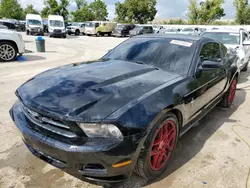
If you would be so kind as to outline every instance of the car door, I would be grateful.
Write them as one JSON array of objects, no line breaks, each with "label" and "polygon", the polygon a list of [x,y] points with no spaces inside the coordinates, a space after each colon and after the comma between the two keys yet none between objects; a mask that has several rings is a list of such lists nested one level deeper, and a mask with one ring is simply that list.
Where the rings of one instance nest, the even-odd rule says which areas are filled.
[{"label": "car door", "polygon": [[[196,67],[196,69],[194,73],[195,82],[197,82],[198,86],[198,87],[195,92],[195,94],[191,100],[193,100],[190,105],[188,109],[190,109],[189,114],[190,118],[194,117],[200,113],[205,107],[224,91],[225,86],[226,88],[227,80],[227,72],[225,68],[224,67],[224,62],[225,60],[221,52],[221,47],[219,43],[213,42],[208,42],[204,44],[203,44],[201,48],[200,48],[198,61]],[[202,63],[205,61],[211,61],[216,62],[221,65],[219,68],[214,68],[203,70],[201,69]]]}]

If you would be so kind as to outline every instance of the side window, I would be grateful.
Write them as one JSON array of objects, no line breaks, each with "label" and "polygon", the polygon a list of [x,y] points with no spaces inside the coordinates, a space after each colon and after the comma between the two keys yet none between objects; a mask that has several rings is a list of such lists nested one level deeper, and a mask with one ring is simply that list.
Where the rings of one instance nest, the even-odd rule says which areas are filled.
[{"label": "side window", "polygon": [[223,57],[225,57],[227,55],[228,49],[223,45],[221,45],[222,53]]},{"label": "side window", "polygon": [[248,39],[248,35],[244,32],[242,32],[243,41],[247,40]]},{"label": "side window", "polygon": [[219,61],[217,62],[221,61],[220,47],[218,43],[217,43],[209,42],[211,43],[207,43],[204,45],[203,46],[201,50],[200,55],[201,62],[205,61],[206,60],[215,61]]},{"label": "side window", "polygon": [[96,28],[99,27],[99,23],[95,23],[95,26]]}]

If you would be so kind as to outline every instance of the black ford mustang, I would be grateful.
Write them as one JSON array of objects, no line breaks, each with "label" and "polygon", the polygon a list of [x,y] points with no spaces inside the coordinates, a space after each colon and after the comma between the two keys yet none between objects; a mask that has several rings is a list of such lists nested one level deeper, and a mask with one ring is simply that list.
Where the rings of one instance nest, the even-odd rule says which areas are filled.
[{"label": "black ford mustang", "polygon": [[89,180],[104,182],[116,182],[121,181],[129,177],[133,171],[148,179],[154,178],[163,172],[179,138],[217,104],[227,108],[232,104],[235,94],[239,73],[236,65],[237,57],[235,53],[227,50],[225,46],[217,41],[208,38],[177,35],[146,35],[132,38],[119,45],[98,61],[73,64],[53,69],[40,74],[31,79],[21,86],[16,92],[19,99],[10,110],[10,114],[16,125],[22,133],[23,140],[31,152],[35,155],[53,165],[73,175]]}]

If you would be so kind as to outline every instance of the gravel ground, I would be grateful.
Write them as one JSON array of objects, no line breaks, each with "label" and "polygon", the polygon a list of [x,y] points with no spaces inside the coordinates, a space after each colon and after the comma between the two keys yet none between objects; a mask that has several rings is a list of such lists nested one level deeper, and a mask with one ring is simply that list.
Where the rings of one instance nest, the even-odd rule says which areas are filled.
[{"label": "gravel ground", "polygon": [[[120,185],[115,185],[116,188],[123,187],[131,187],[138,188],[142,187],[155,188],[194,188],[206,187],[217,188],[245,188],[247,183],[250,187],[250,181],[246,182],[250,164],[250,155],[249,148],[245,142],[250,143],[250,124],[249,120],[250,112],[250,72],[242,73],[235,101],[230,109],[226,109],[216,108],[205,117],[201,121],[197,127],[193,128],[181,138],[176,150],[169,164],[168,170],[160,177],[153,182],[146,182],[142,179],[134,175],[131,180]],[[125,40],[121,38],[103,37],[98,38],[82,36],[72,36],[65,39],[57,39],[45,37],[47,53],[35,53],[35,36],[24,36],[27,50],[33,51],[24,55],[25,61],[19,62],[4,63],[0,64],[0,163],[0,187],[3,188],[58,188],[94,188],[99,187],[81,181],[47,164],[33,156],[24,145],[8,113],[16,98],[14,94],[15,90],[24,82],[33,76],[41,72],[54,67],[66,64],[96,59],[100,57],[119,43]]]}]

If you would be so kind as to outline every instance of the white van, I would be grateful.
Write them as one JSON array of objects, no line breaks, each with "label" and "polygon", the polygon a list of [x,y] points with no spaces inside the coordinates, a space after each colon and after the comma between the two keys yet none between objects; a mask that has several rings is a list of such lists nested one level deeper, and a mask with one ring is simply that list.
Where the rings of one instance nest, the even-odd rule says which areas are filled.
[{"label": "white van", "polygon": [[37,14],[27,14],[26,17],[26,34],[29,35],[42,35],[43,37],[44,33],[43,28],[43,24],[41,16]]},{"label": "white van", "polygon": [[49,35],[50,37],[54,37],[56,36],[66,38],[66,31],[65,27],[64,18],[62,16],[56,15],[49,15],[48,20],[48,27]]}]

